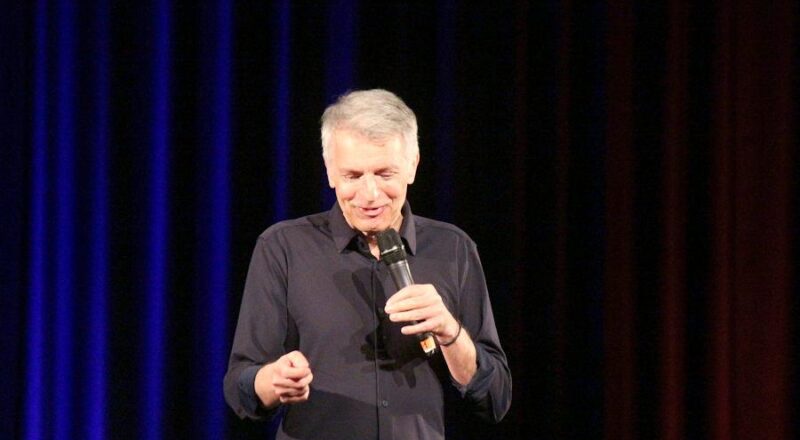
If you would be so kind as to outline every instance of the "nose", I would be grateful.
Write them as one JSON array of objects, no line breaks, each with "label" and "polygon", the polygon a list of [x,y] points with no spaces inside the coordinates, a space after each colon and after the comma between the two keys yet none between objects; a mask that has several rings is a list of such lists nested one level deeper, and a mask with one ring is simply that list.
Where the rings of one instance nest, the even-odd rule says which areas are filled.
[{"label": "nose", "polygon": [[369,175],[363,175],[363,182],[362,191],[365,198],[370,201],[378,199],[379,193],[378,186],[376,181],[375,176]]}]

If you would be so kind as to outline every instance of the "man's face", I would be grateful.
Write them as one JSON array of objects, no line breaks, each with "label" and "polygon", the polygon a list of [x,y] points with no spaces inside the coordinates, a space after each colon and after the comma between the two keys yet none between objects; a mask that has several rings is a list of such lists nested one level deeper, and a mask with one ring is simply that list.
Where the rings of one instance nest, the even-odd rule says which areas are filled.
[{"label": "man's face", "polygon": [[382,231],[390,227],[398,230],[402,222],[401,209],[406,199],[407,186],[413,182],[419,157],[410,158],[406,153],[399,135],[381,143],[375,143],[367,138],[348,130],[336,130],[331,138],[330,155],[326,165],[329,184],[335,191],[337,199],[345,218],[350,226],[368,235]]}]

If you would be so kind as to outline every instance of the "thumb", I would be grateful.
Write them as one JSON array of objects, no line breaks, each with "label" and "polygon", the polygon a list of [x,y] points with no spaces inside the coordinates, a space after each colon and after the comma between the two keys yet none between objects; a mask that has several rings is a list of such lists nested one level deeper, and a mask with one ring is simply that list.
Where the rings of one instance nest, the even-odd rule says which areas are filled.
[{"label": "thumb", "polygon": [[286,355],[286,358],[289,362],[292,367],[301,368],[305,368],[309,367],[308,361],[304,355],[299,351],[292,351]]}]

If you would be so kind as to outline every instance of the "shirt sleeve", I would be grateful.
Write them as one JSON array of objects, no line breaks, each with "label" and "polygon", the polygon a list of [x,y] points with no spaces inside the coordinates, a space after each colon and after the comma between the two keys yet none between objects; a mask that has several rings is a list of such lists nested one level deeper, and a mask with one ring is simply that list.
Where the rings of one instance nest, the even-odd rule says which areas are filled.
[{"label": "shirt sleeve", "polygon": [[496,423],[504,417],[511,404],[512,388],[511,375],[506,356],[500,344],[481,263],[474,243],[470,239],[464,247],[465,254],[461,257],[462,265],[460,288],[459,313],[463,327],[468,331],[476,347],[477,370],[470,382],[462,386],[453,381],[461,395],[480,417]]},{"label": "shirt sleeve", "polygon": [[262,419],[272,417],[278,410],[266,410],[255,393],[254,384],[256,374],[262,366],[277,359],[285,353],[284,343],[287,336],[286,282],[287,274],[286,254],[276,234],[268,230],[258,239],[252,256],[246,280],[236,329],[227,371],[223,381],[225,399],[229,405],[240,418]]}]

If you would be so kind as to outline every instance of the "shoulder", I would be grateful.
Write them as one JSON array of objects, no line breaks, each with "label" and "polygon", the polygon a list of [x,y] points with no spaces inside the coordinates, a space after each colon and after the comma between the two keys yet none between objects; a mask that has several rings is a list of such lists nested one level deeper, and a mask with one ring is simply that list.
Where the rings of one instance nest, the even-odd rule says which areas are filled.
[{"label": "shoulder", "polygon": [[452,242],[458,244],[474,247],[475,244],[471,237],[463,230],[454,224],[421,216],[415,214],[414,217],[418,238],[423,238],[441,243],[447,243]]},{"label": "shoulder", "polygon": [[285,242],[285,240],[291,240],[315,235],[320,233],[325,234],[329,231],[328,222],[328,211],[280,221],[270,226],[259,235],[259,242]]}]

